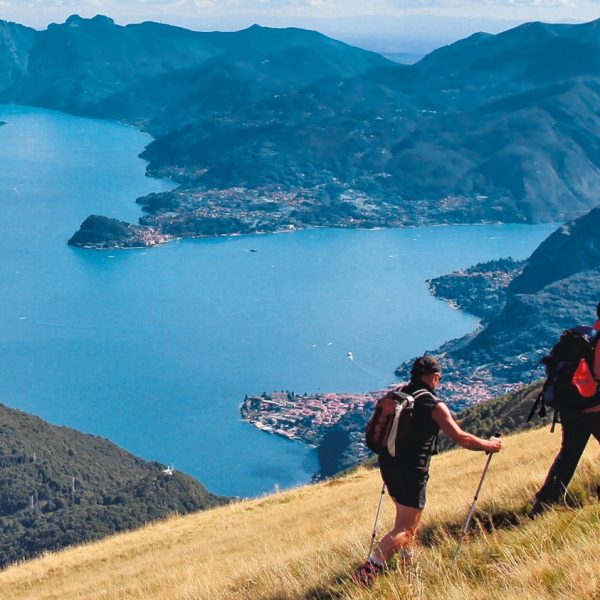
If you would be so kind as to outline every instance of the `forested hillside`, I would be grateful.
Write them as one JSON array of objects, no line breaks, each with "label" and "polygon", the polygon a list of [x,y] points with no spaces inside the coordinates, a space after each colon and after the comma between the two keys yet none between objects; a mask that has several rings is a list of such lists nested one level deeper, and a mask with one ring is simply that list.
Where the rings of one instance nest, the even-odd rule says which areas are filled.
[{"label": "forested hillside", "polygon": [[80,433],[70,428],[53,426],[34,416],[0,405],[0,552],[0,565],[35,556],[45,551],[100,538],[175,514],[183,514],[222,504],[227,500],[213,495],[194,479],[182,473],[168,474],[164,465],[139,459],[105,439]]}]

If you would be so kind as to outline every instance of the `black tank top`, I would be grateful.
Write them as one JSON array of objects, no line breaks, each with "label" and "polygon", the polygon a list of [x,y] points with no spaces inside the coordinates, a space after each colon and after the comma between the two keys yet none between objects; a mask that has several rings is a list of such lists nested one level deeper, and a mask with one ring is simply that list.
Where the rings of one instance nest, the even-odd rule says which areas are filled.
[{"label": "black tank top", "polygon": [[428,471],[432,454],[437,453],[437,441],[440,429],[432,417],[432,411],[436,405],[442,402],[425,383],[420,381],[412,382],[403,387],[402,391],[411,395],[420,390],[426,390],[430,393],[422,393],[415,400],[413,414],[408,433],[405,439],[399,442],[396,458],[392,459],[399,466],[406,468],[414,468],[424,471]]}]

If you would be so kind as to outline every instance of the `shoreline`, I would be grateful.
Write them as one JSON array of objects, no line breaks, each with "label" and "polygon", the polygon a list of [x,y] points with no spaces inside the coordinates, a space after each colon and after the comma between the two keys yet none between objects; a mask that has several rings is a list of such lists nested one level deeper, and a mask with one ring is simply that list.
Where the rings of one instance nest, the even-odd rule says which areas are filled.
[{"label": "shoreline", "polygon": [[[364,231],[368,232],[431,228],[505,226],[537,226],[541,225],[556,226],[561,224],[556,222],[533,223],[494,221],[485,222],[481,221],[472,223],[466,222],[458,222],[411,224],[395,226],[377,226],[368,228],[360,226],[318,225],[297,226],[271,230],[260,230],[249,232],[241,232],[187,235],[188,236],[164,234],[147,225],[137,225],[115,219],[104,218],[117,221],[124,226],[136,228],[153,233],[158,237],[167,238],[152,244],[142,244],[133,246],[124,244],[106,245],[104,240],[94,243],[75,243],[70,245],[86,250],[123,250],[157,248],[172,243],[191,241],[198,241],[234,238],[252,238],[256,236],[280,235],[329,229],[336,230]],[[431,293],[436,297],[447,302],[454,309],[456,308],[460,310],[460,306],[454,306],[449,299]],[[430,278],[424,281],[429,282]]]},{"label": "shoreline", "polygon": [[[350,393],[334,392],[298,395],[291,392],[274,392],[260,396],[246,396],[239,409],[243,419],[262,431],[294,440],[299,440],[317,450],[321,467],[316,477],[332,475],[322,471],[323,465],[321,457],[332,451],[326,437],[337,430],[348,439],[351,455],[344,458],[346,468],[349,463],[357,464],[371,455],[364,444],[364,428],[377,399],[393,388],[404,384],[399,378],[395,383],[383,389],[364,393]],[[427,280],[429,294],[445,302],[451,310],[459,310],[480,318],[499,312],[505,303],[504,291],[515,276],[521,273],[524,262],[501,258],[460,269],[450,274]],[[524,381],[503,381],[492,374],[491,365],[454,364],[445,358],[448,347],[470,338],[481,328],[481,319],[478,326],[461,338],[446,341],[432,353],[441,358],[445,375],[444,381],[439,390],[440,396],[453,412],[459,412],[497,397],[514,392],[525,385]],[[412,358],[403,362],[394,372],[397,378],[409,370]],[[481,292],[483,283],[487,294],[476,295],[478,302],[473,302],[472,293]]]}]

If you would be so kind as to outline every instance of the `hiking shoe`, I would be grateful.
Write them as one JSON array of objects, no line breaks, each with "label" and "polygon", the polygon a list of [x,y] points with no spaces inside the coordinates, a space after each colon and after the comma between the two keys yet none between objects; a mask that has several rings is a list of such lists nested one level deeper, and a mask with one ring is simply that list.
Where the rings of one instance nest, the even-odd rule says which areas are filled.
[{"label": "hiking shoe", "polygon": [[545,512],[551,507],[551,503],[545,502],[539,500],[535,500],[532,508],[529,514],[529,519],[534,519],[539,516]]},{"label": "hiking shoe", "polygon": [[375,564],[368,559],[363,565],[356,569],[356,570],[351,577],[352,581],[357,585],[365,589],[370,588],[373,584],[378,576],[384,571],[383,567]]}]

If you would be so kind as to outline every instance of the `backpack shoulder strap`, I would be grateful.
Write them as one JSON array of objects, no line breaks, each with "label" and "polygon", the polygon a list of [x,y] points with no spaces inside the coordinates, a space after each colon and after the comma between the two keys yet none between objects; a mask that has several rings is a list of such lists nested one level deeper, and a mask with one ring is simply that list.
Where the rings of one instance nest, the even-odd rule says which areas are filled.
[{"label": "backpack shoulder strap", "polygon": [[426,389],[419,389],[421,390],[417,390],[413,395],[413,397],[416,401],[416,399],[428,395],[437,403],[443,401],[433,393],[429,391]]},{"label": "backpack shoulder strap", "polygon": [[429,396],[436,402],[442,402],[442,400],[433,393],[426,389],[423,388],[418,390],[411,394],[406,393],[399,390],[393,390],[392,394],[394,395],[402,401],[407,400],[411,404],[420,397]]},{"label": "backpack shoulder strap", "polygon": [[414,395],[409,394],[400,390],[392,390],[391,395],[396,397],[398,400],[403,401],[410,401],[408,402],[414,401]]},{"label": "backpack shoulder strap", "polygon": [[535,401],[527,418],[526,423],[530,422],[539,406],[538,416],[543,419],[546,415],[546,410],[545,406],[543,402],[543,391],[540,391],[536,397]]}]

